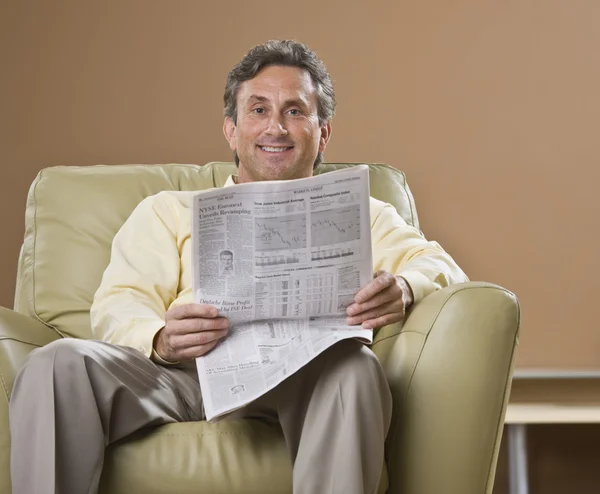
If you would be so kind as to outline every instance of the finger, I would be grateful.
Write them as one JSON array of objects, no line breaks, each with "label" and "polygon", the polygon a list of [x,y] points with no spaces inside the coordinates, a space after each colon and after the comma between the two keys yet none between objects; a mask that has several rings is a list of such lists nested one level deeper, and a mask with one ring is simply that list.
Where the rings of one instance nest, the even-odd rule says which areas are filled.
[{"label": "finger", "polygon": [[168,321],[165,329],[168,334],[173,335],[178,335],[203,331],[228,329],[229,325],[228,318],[222,317],[217,318],[194,318],[178,320],[172,320]]},{"label": "finger", "polygon": [[378,293],[395,284],[396,280],[395,276],[390,273],[382,271],[379,271],[374,279],[371,281],[364,287],[358,291],[354,298],[355,302],[360,304],[373,297]]},{"label": "finger", "polygon": [[345,318],[348,325],[357,325],[369,320],[376,319],[387,314],[391,314],[400,313],[403,317],[404,313],[404,307],[401,300],[394,300],[353,316]]},{"label": "finger", "polygon": [[173,307],[167,311],[166,316],[167,319],[177,319],[179,320],[193,318],[213,318],[219,315],[217,308],[211,305],[205,304],[184,304],[182,305]]},{"label": "finger", "polygon": [[394,314],[389,314],[382,316],[378,318],[367,320],[362,323],[362,327],[365,329],[377,329],[387,325],[395,323],[404,320],[404,313],[396,313]]},{"label": "finger", "polygon": [[228,329],[223,330],[211,331],[204,331],[175,336],[171,338],[170,343],[171,348],[175,351],[181,351],[185,349],[197,346],[207,345],[208,344],[223,338],[228,334]]},{"label": "finger", "polygon": [[402,291],[396,284],[383,290],[368,300],[360,304],[354,303],[348,306],[346,310],[347,314],[351,316],[357,315],[367,310],[387,303],[396,300],[401,299],[402,295]]},{"label": "finger", "polygon": [[210,351],[218,344],[220,340],[216,340],[211,342],[204,345],[200,345],[189,347],[183,349],[178,352],[179,357],[176,360],[181,361],[197,358],[204,355]]}]

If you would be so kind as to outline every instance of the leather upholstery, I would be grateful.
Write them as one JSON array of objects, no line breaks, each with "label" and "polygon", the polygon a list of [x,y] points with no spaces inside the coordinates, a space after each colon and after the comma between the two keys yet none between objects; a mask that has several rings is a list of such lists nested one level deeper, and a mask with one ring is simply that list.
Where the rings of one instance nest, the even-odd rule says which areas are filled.
[{"label": "leather upholstery", "polygon": [[[405,323],[381,328],[372,347],[385,368],[394,399],[393,421],[386,445],[387,468],[382,479],[379,492],[387,491],[393,494],[472,494],[491,493],[505,409],[507,403],[519,325],[519,308],[515,297],[505,289],[486,283],[468,283],[446,288],[422,300],[409,315]],[[108,260],[112,237],[140,200],[161,190],[196,190],[222,185],[236,167],[230,163],[214,163],[201,167],[194,165],[138,165],[48,168],[42,171],[32,184],[27,202],[25,238],[19,262],[15,310],[0,308],[0,459],[0,493],[10,492],[8,416],[7,406],[16,374],[31,350],[62,336],[90,338],[89,310],[94,292]],[[291,470],[281,431],[276,427],[250,420],[172,424],[144,432],[108,448],[100,492],[113,494],[174,492],[239,493],[291,492]],[[419,226],[412,196],[402,173],[387,165],[370,165],[371,195],[394,205],[407,222]],[[322,164],[323,172],[352,164]]]}]

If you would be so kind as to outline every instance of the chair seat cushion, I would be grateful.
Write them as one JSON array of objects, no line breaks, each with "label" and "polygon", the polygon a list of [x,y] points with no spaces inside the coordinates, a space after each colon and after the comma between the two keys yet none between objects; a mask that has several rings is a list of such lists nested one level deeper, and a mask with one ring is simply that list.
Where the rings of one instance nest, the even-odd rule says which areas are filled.
[{"label": "chair seat cushion", "polygon": [[225,421],[217,423],[195,422],[169,424],[130,436],[126,441],[111,446],[106,453],[100,492],[104,494],[129,494],[133,493],[156,494],[172,493],[183,494],[201,493],[220,494],[275,494],[292,492],[292,472],[289,456],[280,427],[276,424],[268,424],[255,419]]},{"label": "chair seat cushion", "polygon": [[[106,454],[100,490],[100,494],[129,494],[133,493],[156,494],[172,493],[181,494],[273,494],[292,493],[292,474],[291,463],[282,432],[278,424],[271,424],[258,420],[245,419],[223,421],[216,423],[200,422],[174,423],[143,431],[109,447]],[[378,493],[385,494],[388,484],[385,465]]]}]

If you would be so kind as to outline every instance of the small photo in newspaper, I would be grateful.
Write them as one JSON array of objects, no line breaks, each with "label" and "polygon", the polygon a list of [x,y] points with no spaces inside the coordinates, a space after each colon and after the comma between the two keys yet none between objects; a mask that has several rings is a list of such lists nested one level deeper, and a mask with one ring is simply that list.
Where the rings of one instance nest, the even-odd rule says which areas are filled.
[{"label": "small photo in newspaper", "polygon": [[230,250],[222,250],[219,254],[219,259],[218,263],[219,271],[219,276],[235,276],[234,253]]}]

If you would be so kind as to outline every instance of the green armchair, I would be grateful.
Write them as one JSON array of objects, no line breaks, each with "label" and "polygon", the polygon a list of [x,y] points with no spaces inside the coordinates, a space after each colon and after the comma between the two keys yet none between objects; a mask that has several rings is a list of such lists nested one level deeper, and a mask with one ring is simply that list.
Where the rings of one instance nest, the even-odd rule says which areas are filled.
[{"label": "green armchair", "polygon": [[[386,443],[386,463],[378,492],[396,494],[491,494],[519,332],[519,306],[513,294],[497,285],[471,282],[450,287],[430,295],[414,307],[403,324],[390,325],[378,331],[372,347],[386,371],[394,399],[392,423]],[[63,337],[91,338],[89,311],[93,296],[109,259],[112,237],[141,199],[162,190],[196,190],[222,186],[235,168],[232,163],[211,163],[205,166],[170,164],[46,168],[40,172],[31,187],[26,207],[26,231],[19,261],[14,310],[0,308],[0,466],[0,493],[10,493],[8,404],[16,375],[31,350]],[[280,428],[253,420],[169,424],[139,433],[107,449],[100,492],[116,494],[144,493],[275,494],[291,492],[291,467]],[[408,223],[418,227],[415,205],[403,173],[389,166],[374,164],[370,166],[371,195],[393,205]],[[353,164],[322,164],[321,173]]]}]

